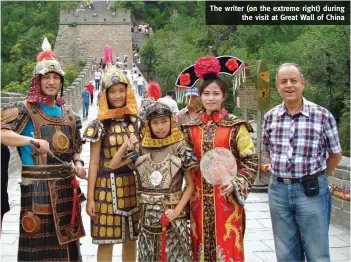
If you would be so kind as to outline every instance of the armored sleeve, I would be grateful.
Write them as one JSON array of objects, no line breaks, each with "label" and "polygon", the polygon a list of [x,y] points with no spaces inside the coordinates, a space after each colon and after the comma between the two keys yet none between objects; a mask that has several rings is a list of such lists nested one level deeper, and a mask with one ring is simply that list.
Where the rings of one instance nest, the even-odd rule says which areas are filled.
[{"label": "armored sleeve", "polygon": [[92,120],[94,121],[90,122],[84,131],[82,140],[85,142],[90,142],[94,143],[100,141],[101,138],[103,133],[104,133],[104,128],[102,123],[98,120]]},{"label": "armored sleeve", "polygon": [[18,102],[14,103],[11,103],[1,110],[1,129],[8,129],[13,131],[19,134],[21,133],[27,124],[30,119],[30,116],[24,103],[25,102]]},{"label": "armored sleeve", "polygon": [[[144,123],[143,121],[140,117],[132,116],[131,115],[130,119],[133,124],[135,130],[135,134],[139,141],[142,141],[143,137]],[[140,156],[140,149],[141,143],[138,143],[133,149],[129,150],[127,150],[126,154],[123,156],[122,161],[123,161],[129,158],[136,158],[139,154]]]},{"label": "armored sleeve", "polygon": [[187,147],[191,148],[192,149],[193,147],[190,135],[190,131],[189,128],[191,128],[187,125],[181,125],[180,128],[183,134],[185,143]]},{"label": "armored sleeve", "polygon": [[186,171],[198,167],[198,161],[196,156],[191,148],[187,146],[185,141],[181,141],[178,146],[177,149],[178,157],[181,158],[182,163],[182,167],[183,171]]}]

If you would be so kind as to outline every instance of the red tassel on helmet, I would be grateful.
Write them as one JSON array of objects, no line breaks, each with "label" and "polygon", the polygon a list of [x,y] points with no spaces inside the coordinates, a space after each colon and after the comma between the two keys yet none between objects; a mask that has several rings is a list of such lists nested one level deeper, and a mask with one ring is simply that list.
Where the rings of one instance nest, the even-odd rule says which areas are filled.
[{"label": "red tassel on helmet", "polygon": [[163,214],[163,216],[161,218],[162,231],[161,236],[161,249],[160,260],[161,262],[165,262],[167,261],[166,246],[167,228],[169,222],[165,214]]},{"label": "red tassel on helmet", "polygon": [[162,93],[160,85],[156,82],[152,81],[149,84],[148,88],[148,92],[150,96],[151,97],[156,101],[160,98]]},{"label": "red tassel on helmet", "polygon": [[37,62],[40,62],[45,59],[51,60],[49,59],[56,59],[56,56],[54,52],[50,50],[48,51],[43,51],[38,54],[37,58]]}]

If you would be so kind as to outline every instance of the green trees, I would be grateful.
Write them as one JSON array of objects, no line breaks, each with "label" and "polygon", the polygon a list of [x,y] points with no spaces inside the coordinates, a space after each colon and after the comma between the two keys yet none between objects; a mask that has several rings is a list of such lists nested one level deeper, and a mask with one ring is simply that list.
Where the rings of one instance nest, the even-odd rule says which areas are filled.
[{"label": "green trees", "polygon": [[59,24],[59,16],[60,8],[70,9],[77,6],[77,2],[60,2],[48,1],[24,2],[2,1],[1,5],[1,36],[2,40],[1,51],[1,62],[2,74],[1,89],[5,91],[22,92],[28,90],[29,83],[28,81],[31,77],[34,69],[36,56],[41,50],[41,45],[45,37],[47,37],[52,47],[54,47]]},{"label": "green trees", "polygon": [[[254,65],[256,60],[268,59],[271,78],[271,107],[281,103],[281,99],[276,91],[274,84],[276,69],[279,65],[288,62],[299,64],[303,70],[306,80],[304,96],[308,99],[327,108],[334,116],[337,121],[344,155],[350,155],[350,100],[349,96],[350,88],[350,27],[341,25],[321,25],[317,26],[307,25],[262,25],[244,26],[240,25],[226,26],[221,25],[208,27],[205,23],[204,6],[203,2],[168,2],[167,4],[158,2],[144,2],[143,11],[139,17],[152,25],[161,17],[165,18],[153,28],[156,28],[154,35],[150,37],[141,49],[141,61],[148,64],[152,73],[160,83],[163,90],[172,89],[178,73],[187,66],[193,63],[199,56],[231,54],[240,58],[250,65]],[[227,106],[230,111],[234,112],[234,98],[230,96]]]}]

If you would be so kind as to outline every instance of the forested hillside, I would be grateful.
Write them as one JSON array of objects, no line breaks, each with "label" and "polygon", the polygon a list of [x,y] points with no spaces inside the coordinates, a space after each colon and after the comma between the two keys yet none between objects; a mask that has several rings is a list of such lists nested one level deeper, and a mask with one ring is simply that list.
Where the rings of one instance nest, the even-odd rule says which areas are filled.
[{"label": "forested hillside", "polygon": [[[350,155],[350,31],[350,27],[341,25],[333,26],[293,25],[272,26],[268,25],[258,26],[205,26],[204,2],[119,2],[116,7],[122,7],[131,9],[136,19],[143,20],[150,24],[155,30],[154,35],[149,38],[141,50],[142,61],[149,64],[160,82],[163,89],[172,89],[178,73],[187,66],[194,62],[199,56],[232,54],[252,65],[259,59],[268,59],[271,76],[271,107],[282,102],[274,87],[275,71],[280,64],[288,62],[299,64],[303,69],[307,83],[304,93],[306,98],[325,107],[332,112],[339,125],[340,137],[342,141],[343,155]],[[233,98],[227,106],[234,111]]]},{"label": "forested hillside", "polygon": [[[1,74],[2,78],[1,85],[1,89],[6,91],[21,92],[28,90],[29,83],[36,63],[36,56],[41,50],[41,45],[45,37],[47,37],[52,47],[54,47],[59,26],[59,15],[60,9],[68,9],[75,8],[79,2],[66,2],[48,1],[32,2],[2,1],[1,6],[1,37],[2,41],[1,46]],[[78,69],[78,65],[71,65],[66,70],[66,76],[65,85],[68,85],[76,76]]]}]

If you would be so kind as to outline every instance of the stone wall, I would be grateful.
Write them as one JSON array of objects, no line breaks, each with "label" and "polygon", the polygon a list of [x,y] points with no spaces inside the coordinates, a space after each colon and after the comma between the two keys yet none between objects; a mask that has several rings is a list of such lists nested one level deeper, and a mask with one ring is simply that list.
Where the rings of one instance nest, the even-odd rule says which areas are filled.
[{"label": "stone wall", "polygon": [[[22,101],[26,99],[26,95],[25,94],[6,92],[1,92],[1,108],[2,108],[6,107],[9,103]],[[21,161],[17,153],[17,152],[16,148],[12,147],[9,147],[10,151],[11,157],[10,155],[9,169],[9,173],[14,172],[12,171],[18,170],[21,166]]]},{"label": "stone wall", "polygon": [[93,61],[92,57],[88,57],[87,62],[80,74],[78,76],[72,83],[69,87],[65,88],[64,92],[64,96],[66,103],[73,106],[73,110],[78,114],[79,111],[82,105],[81,92],[83,91],[85,84],[86,86],[89,82],[89,81],[93,80],[93,70],[92,61]]},{"label": "stone wall", "polygon": [[[341,189],[345,192],[346,191],[350,192],[350,158],[343,157],[341,162],[331,176],[328,177],[328,182],[331,187],[335,186],[336,187]],[[344,227],[350,228],[350,201],[343,200],[343,199],[332,194],[332,210],[331,221],[334,223]]]},{"label": "stone wall", "polygon": [[130,25],[131,23],[131,15],[129,10],[114,12],[107,10],[98,10],[98,11],[83,9],[79,9],[75,10],[62,10],[60,13],[60,25],[69,25],[75,23],[81,25],[83,24],[90,25],[98,24],[103,25],[103,24],[108,25],[114,24],[115,25],[121,25],[119,24]]},{"label": "stone wall", "polygon": [[54,49],[63,68],[70,64],[76,63],[77,61],[81,61],[85,62],[87,56],[91,56],[94,60],[96,57],[99,62],[104,56],[104,48],[107,44],[112,47],[114,61],[117,53],[122,60],[124,55],[128,55],[128,68],[132,68],[132,37],[130,19],[130,12],[118,12],[114,17],[111,11],[107,10],[98,10],[94,18],[94,11],[84,10],[78,10],[78,12],[72,11],[61,11],[60,16],[60,23],[55,45]]}]

